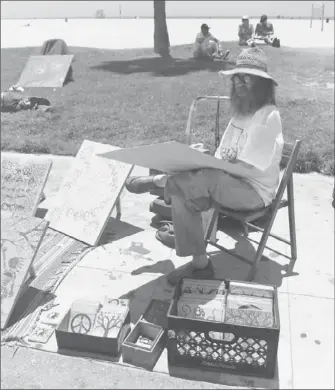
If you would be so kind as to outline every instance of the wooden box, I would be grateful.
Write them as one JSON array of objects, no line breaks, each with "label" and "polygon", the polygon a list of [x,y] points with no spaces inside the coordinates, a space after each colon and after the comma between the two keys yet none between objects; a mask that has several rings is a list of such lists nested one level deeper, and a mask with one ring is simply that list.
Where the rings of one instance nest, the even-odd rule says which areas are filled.
[{"label": "wooden box", "polygon": [[[70,308],[55,330],[58,347],[60,349],[70,349],[85,352],[89,352],[108,355],[111,356],[118,356],[123,342],[130,331],[130,316],[129,307],[127,307],[123,322],[117,333],[106,336],[87,334],[70,332],[70,321],[74,319]],[[88,319],[89,315],[82,314],[82,317],[93,326],[93,319]],[[80,317],[80,314],[76,315]]]},{"label": "wooden box", "polygon": [[[167,314],[170,302],[156,300],[152,300],[144,314],[140,318],[122,345],[122,349],[123,361],[149,370],[153,369],[162,352],[166,344]],[[146,339],[146,343],[142,342]]]}]

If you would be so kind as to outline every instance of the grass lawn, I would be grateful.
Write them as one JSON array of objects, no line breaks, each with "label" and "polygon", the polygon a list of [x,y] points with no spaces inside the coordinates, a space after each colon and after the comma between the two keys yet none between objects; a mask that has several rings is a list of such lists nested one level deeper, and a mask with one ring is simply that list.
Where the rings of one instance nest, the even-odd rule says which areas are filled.
[{"label": "grass lawn", "polygon": [[[13,114],[1,113],[1,149],[29,153],[49,153],[61,155],[75,155],[84,139],[125,147],[135,146],[171,140],[183,141],[190,106],[195,96],[225,94],[229,91],[220,89],[221,83],[217,71],[232,66],[241,48],[235,43],[225,43],[224,47],[230,48],[232,61],[228,63],[198,63],[190,59],[192,52],[192,45],[173,47],[171,53],[177,60],[173,68],[154,55],[152,49],[119,50],[108,50],[81,48],[70,48],[75,55],[74,72],[75,82],[55,90],[49,88],[26,89],[24,93],[48,98],[54,107],[50,112],[26,111]],[[334,175],[334,49],[299,49],[265,47],[269,60],[269,70],[280,84],[277,90],[277,103],[281,113],[285,139],[290,142],[298,138],[304,141],[296,171],[301,172],[315,171]],[[17,82],[29,56],[39,54],[40,48],[21,48],[17,49],[1,49],[1,87],[3,91]],[[207,102],[199,106],[194,123],[194,142],[205,141],[214,143],[215,102]],[[229,107],[223,105],[221,111],[221,133],[229,120]]]}]

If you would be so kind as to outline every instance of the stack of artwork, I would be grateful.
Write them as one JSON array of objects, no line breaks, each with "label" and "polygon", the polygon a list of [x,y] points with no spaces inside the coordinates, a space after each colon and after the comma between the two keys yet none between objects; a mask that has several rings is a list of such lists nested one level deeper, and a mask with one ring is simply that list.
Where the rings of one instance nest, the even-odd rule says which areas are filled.
[{"label": "stack of artwork", "polygon": [[218,322],[223,322],[225,310],[226,290],[225,282],[212,280],[207,280],[185,279],[182,284],[180,297],[177,304],[177,309],[178,315],[182,317],[206,320]]},{"label": "stack of artwork", "polygon": [[229,324],[263,327],[264,328],[273,326],[274,322],[273,307],[274,291],[274,287],[254,284],[252,285],[248,285],[244,283],[231,281],[229,287],[229,292],[227,298],[227,305],[225,322]]},{"label": "stack of artwork", "polygon": [[[35,216],[52,164],[51,160],[34,157],[1,156],[1,265],[1,328],[5,329],[10,315],[27,279],[27,272],[34,276],[33,262],[35,257],[39,257],[38,250],[48,227],[52,230],[61,233],[78,242],[96,246],[115,206],[120,213],[119,198],[125,182],[134,166],[128,164],[110,160],[97,156],[97,154],[109,152],[119,148],[85,140],[82,145],[68,173],[55,197],[55,201],[44,219],[36,218]],[[34,340],[41,339],[42,335],[45,340],[45,330],[36,328]],[[48,255],[43,253],[45,259]],[[110,323],[114,320],[109,318]],[[49,56],[53,58],[58,56]]]},{"label": "stack of artwork", "polygon": [[256,327],[269,328],[274,325],[273,305],[274,293],[274,287],[263,285],[251,284],[235,281],[230,281],[228,290],[224,281],[188,279],[184,279],[181,288],[181,294],[177,303],[177,310],[178,316],[183,317],[230,324],[241,325]]}]

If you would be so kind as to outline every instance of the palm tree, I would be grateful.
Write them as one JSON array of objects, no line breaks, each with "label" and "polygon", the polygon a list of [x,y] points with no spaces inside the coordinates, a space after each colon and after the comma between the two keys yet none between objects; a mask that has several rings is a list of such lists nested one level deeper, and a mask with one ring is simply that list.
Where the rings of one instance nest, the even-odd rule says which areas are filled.
[{"label": "palm tree", "polygon": [[165,1],[159,0],[155,0],[154,3],[154,52],[159,55],[163,58],[171,58],[170,53],[170,46],[169,37],[168,33],[166,20]]}]

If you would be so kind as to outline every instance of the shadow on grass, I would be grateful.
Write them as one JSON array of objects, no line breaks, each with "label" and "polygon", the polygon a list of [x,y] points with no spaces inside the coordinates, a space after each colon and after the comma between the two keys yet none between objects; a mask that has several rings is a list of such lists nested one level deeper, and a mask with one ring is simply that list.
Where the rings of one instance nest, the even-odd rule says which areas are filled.
[{"label": "shadow on grass", "polygon": [[159,57],[148,57],[144,58],[140,58],[126,61],[105,61],[90,68],[92,69],[121,74],[146,73],[150,73],[154,76],[163,76],[168,77],[185,75],[185,74],[207,70],[215,72],[220,70],[224,70],[233,68],[235,62],[217,60],[213,61],[199,60],[195,60],[192,58],[175,58],[171,60],[165,60]]}]

